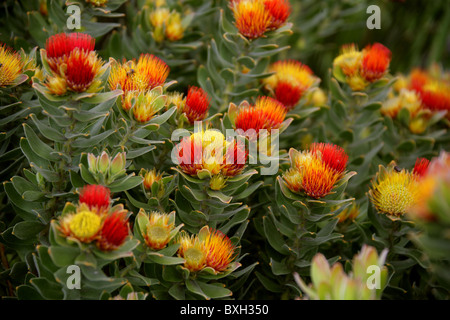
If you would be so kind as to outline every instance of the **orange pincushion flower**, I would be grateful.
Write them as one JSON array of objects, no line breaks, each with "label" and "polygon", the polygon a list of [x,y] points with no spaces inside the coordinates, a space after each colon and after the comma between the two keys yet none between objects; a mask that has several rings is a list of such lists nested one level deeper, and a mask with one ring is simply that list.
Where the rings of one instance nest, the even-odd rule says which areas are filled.
[{"label": "orange pincushion flower", "polygon": [[166,80],[170,70],[166,63],[154,55],[148,54],[141,54],[137,62],[135,59],[126,62],[113,64],[108,81],[111,89],[116,89],[120,87],[125,93],[132,91],[146,91],[162,85]]},{"label": "orange pincushion flower", "polygon": [[186,115],[190,123],[192,124],[196,121],[200,121],[206,118],[209,108],[210,99],[207,94],[203,89],[193,86],[189,88],[184,105],[182,110]]},{"label": "orange pincushion flower", "polygon": [[124,242],[126,238],[129,234],[129,226],[125,211],[119,211],[121,210],[108,214],[104,219],[103,224],[99,234],[99,238],[97,242],[97,246],[104,251],[109,251],[114,250],[120,247]]},{"label": "orange pincushion flower", "polygon": [[264,0],[265,9],[270,13],[271,18],[271,22],[268,28],[271,29],[277,29],[285,23],[289,16],[291,12],[291,8],[288,0]]},{"label": "orange pincushion flower", "polygon": [[213,229],[209,229],[209,233],[204,240],[205,247],[207,252],[206,265],[212,268],[218,272],[221,272],[226,270],[234,258],[235,247],[229,238],[221,232]]},{"label": "orange pincushion flower", "polygon": [[327,143],[314,143],[310,146],[310,150],[313,154],[317,155],[318,152],[320,152],[320,156],[322,161],[329,167],[335,171],[335,172],[340,174],[345,171],[348,159],[348,155],[347,155],[342,147],[333,144]]},{"label": "orange pincushion flower", "polygon": [[423,177],[426,173],[427,172],[430,161],[428,159],[424,158],[418,158],[416,161],[413,171],[413,174],[417,175],[415,176]]},{"label": "orange pincushion flower", "polygon": [[269,72],[275,72],[275,74],[265,79],[264,82],[267,88],[273,91],[276,99],[282,103],[290,110],[296,105],[304,94],[317,80],[310,68],[298,61],[294,60],[286,60],[282,61],[278,61],[272,64],[269,68]]},{"label": "orange pincushion flower", "polygon": [[79,202],[84,203],[92,210],[97,207],[98,210],[108,208],[110,204],[110,189],[101,185],[87,185],[81,189],[79,196]]},{"label": "orange pincushion flower", "polygon": [[270,97],[259,97],[254,106],[245,107],[239,110],[235,120],[235,125],[236,129],[242,129],[244,132],[248,130],[255,130],[257,135],[261,129],[271,130],[279,128],[284,120],[286,115],[286,109],[282,103]]},{"label": "orange pincushion flower", "polygon": [[170,214],[160,213],[154,210],[149,216],[149,222],[145,234],[143,234],[146,243],[151,249],[155,250],[159,250],[164,248],[168,244],[171,239],[171,233],[175,226],[174,219],[174,215]]},{"label": "orange pincushion flower", "polygon": [[12,85],[22,72],[24,67],[24,63],[22,60],[21,56],[10,48],[3,44],[0,47],[0,88],[5,86]]},{"label": "orange pincushion flower", "polygon": [[241,34],[246,37],[250,39],[255,39],[261,37],[268,29],[271,24],[272,20],[271,14],[266,8],[263,0],[240,0],[238,1],[231,1],[230,5],[233,12],[235,21],[235,25]]},{"label": "orange pincushion flower", "polygon": [[291,168],[283,173],[283,179],[287,187],[292,191],[298,193],[303,193],[310,197],[318,199],[330,194],[334,186],[342,176],[346,166],[347,158],[345,152],[336,146],[328,144],[314,144],[309,151],[298,152],[292,148],[290,152]]},{"label": "orange pincushion flower", "polygon": [[388,69],[391,59],[391,51],[380,43],[376,43],[368,46],[363,50],[361,73],[364,79],[370,82],[374,82],[384,76]]}]

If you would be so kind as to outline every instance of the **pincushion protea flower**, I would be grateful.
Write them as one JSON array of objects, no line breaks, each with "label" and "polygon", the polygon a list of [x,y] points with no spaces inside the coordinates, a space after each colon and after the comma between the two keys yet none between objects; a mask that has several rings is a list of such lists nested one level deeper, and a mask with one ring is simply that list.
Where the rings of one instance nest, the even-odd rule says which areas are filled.
[{"label": "pincushion protea flower", "polygon": [[180,235],[177,242],[181,244],[177,253],[186,260],[184,266],[192,272],[199,271],[206,267],[212,268],[216,272],[222,272],[227,270],[235,257],[235,252],[236,248],[232,243],[228,237],[219,231],[206,226],[201,229],[197,235],[188,235],[184,231]]},{"label": "pincushion protea flower", "polygon": [[268,29],[271,24],[271,14],[267,11],[263,0],[239,0],[237,1],[231,1],[230,4],[231,9],[232,9],[235,21],[235,25],[241,34],[249,39],[255,39],[261,37]]},{"label": "pincushion protea flower", "polygon": [[404,169],[399,172],[395,169],[395,164],[393,161],[386,169],[381,165],[376,177],[372,182],[372,186],[368,194],[371,201],[374,205],[378,212],[385,214],[389,216],[400,217],[406,213],[416,202],[419,196],[419,184],[416,176],[407,170]]},{"label": "pincushion protea flower", "polygon": [[379,43],[374,43],[373,45],[369,45],[364,48],[362,53],[361,70],[361,74],[366,81],[373,82],[382,78],[386,73],[389,67],[391,59],[391,53],[389,49]]},{"label": "pincushion protea flower", "polygon": [[191,124],[195,121],[200,121],[206,118],[209,109],[210,103],[210,99],[207,94],[203,89],[193,86],[189,88],[188,93],[182,107],[182,113],[183,111]]},{"label": "pincushion protea flower", "polygon": [[137,62],[135,59],[128,61],[124,60],[122,63],[114,62],[112,66],[108,81],[111,89],[118,89],[119,87],[126,93],[132,91],[147,91],[156,87],[163,85],[167,78],[170,70],[166,63],[154,55],[148,54],[141,54]]},{"label": "pincushion protea flower", "polygon": [[[410,82],[408,87],[418,93],[425,108],[434,111],[450,110],[450,80],[438,76],[436,71],[432,73],[419,69],[414,69],[411,73],[409,77]],[[447,117],[450,117],[449,112],[447,112]]]},{"label": "pincushion protea flower", "polygon": [[227,236],[220,231],[206,227],[208,234],[204,236],[200,234],[205,231],[200,230],[199,235],[200,239],[203,239],[207,253],[206,262],[206,266],[213,268],[217,272],[221,272],[226,270],[234,258],[235,252],[235,247]]},{"label": "pincushion protea flower", "polygon": [[189,236],[186,232],[181,232],[177,241],[180,245],[178,252],[179,256],[185,259],[184,267],[185,267],[192,272],[196,272],[202,270],[206,265],[207,251],[203,242],[199,239],[198,235],[193,235]]},{"label": "pincushion protea flower", "polygon": [[[134,119],[140,123],[145,123],[151,120],[156,115],[159,110],[157,102],[160,97],[160,92],[154,91],[141,92],[137,91],[127,93],[125,102],[123,105],[124,109],[127,110],[126,108],[131,108],[131,99],[135,99],[135,103],[134,107],[132,111]],[[160,106],[163,107],[163,105]]]},{"label": "pincushion protea flower", "polygon": [[129,233],[129,229],[127,216],[127,212],[121,204],[111,208],[97,205],[88,205],[88,203],[80,201],[77,206],[67,202],[65,207],[57,225],[57,228],[64,237],[75,239],[84,243],[94,243],[101,251],[109,251],[118,249],[124,242]]},{"label": "pincushion protea flower", "polygon": [[105,216],[103,222],[99,235],[99,239],[97,241],[97,247],[101,250],[105,251],[109,251],[114,250],[118,248],[122,245],[129,234],[129,225],[125,210],[124,212],[119,210]]},{"label": "pincushion protea flower", "polygon": [[43,56],[53,73],[53,75],[49,75],[45,84],[51,94],[60,95],[66,94],[68,90],[75,92],[96,92],[100,90],[101,82],[99,78],[105,71],[103,67],[104,62],[99,58],[94,50],[95,40],[90,35],[79,33],[73,33],[69,34],[61,33],[50,37],[46,43],[46,48],[43,52]]},{"label": "pincushion protea flower", "polygon": [[288,0],[229,0],[229,6],[233,12],[236,26],[240,33],[249,39],[255,39],[263,36],[266,31],[271,30],[275,30],[281,27],[287,20],[291,12],[290,4]]},{"label": "pincushion protea flower", "polygon": [[0,44],[0,88],[8,86],[14,84],[14,83],[22,73],[24,68],[24,63],[20,55],[10,48],[4,44]]},{"label": "pincushion protea flower", "polygon": [[240,174],[244,169],[248,154],[244,145],[234,142],[227,142],[221,132],[209,129],[201,132],[195,133],[189,137],[183,139],[181,143],[177,146],[177,160],[182,171],[189,175],[196,176],[199,171],[205,169],[209,171],[212,176],[220,174],[227,177],[234,176]]},{"label": "pincushion protea flower", "polygon": [[333,60],[333,74],[339,81],[347,83],[353,91],[359,91],[363,90],[371,83],[382,78],[387,73],[391,59],[391,51],[380,43],[376,43],[367,46],[360,52],[355,44],[349,44],[342,46],[340,55]]},{"label": "pincushion protea flower", "polygon": [[79,202],[87,204],[90,209],[96,208],[99,209],[104,209],[109,207],[110,203],[110,189],[101,185],[87,185],[81,189],[79,196]]},{"label": "pincushion protea flower", "polygon": [[313,73],[309,67],[296,60],[285,60],[283,61],[278,61],[269,66],[269,72],[275,72],[275,74],[267,78],[263,82],[267,89],[273,92],[275,99],[283,103],[288,110],[290,110],[297,105],[300,100],[307,90],[311,88],[314,84],[319,82],[319,79],[313,75]]},{"label": "pincushion protea flower", "polygon": [[296,193],[302,193],[310,197],[318,199],[323,197],[331,193],[333,188],[338,181],[342,178],[345,173],[346,165],[348,157],[341,147],[330,144],[313,144],[309,150],[301,152],[291,149],[289,153],[291,164],[291,168],[283,173],[282,177],[286,186],[292,191]]},{"label": "pincushion protea flower", "polygon": [[244,107],[240,107],[234,120],[235,128],[240,129],[246,132],[250,130],[254,130],[256,135],[258,135],[260,130],[264,129],[269,131],[272,129],[278,129],[284,121],[286,114],[286,109],[282,103],[270,97],[258,97],[255,104],[253,106],[249,105]]},{"label": "pincushion protea flower", "polygon": [[139,214],[139,219],[145,219],[145,224],[144,229],[141,229],[143,237],[147,246],[153,250],[158,250],[163,249],[178,232],[179,229],[183,226],[182,224],[175,228],[175,211],[169,214],[161,213],[157,211],[152,211],[148,216],[142,208]]}]

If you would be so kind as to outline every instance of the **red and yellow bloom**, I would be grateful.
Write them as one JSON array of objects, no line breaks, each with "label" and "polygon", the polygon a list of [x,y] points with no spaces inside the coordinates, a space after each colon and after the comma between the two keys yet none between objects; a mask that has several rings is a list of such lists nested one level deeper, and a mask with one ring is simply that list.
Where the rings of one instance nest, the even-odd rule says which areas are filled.
[{"label": "red and yellow bloom", "polygon": [[186,116],[192,125],[195,121],[200,121],[205,119],[208,113],[210,105],[210,99],[205,91],[201,88],[193,86],[189,88],[188,93],[184,102],[182,105],[182,111]]},{"label": "red and yellow bloom", "polygon": [[301,152],[291,149],[289,154],[291,163],[291,168],[284,172],[282,176],[285,185],[293,192],[302,194],[317,199],[322,198],[331,193],[336,183],[342,178],[345,173],[347,161],[348,157],[342,148],[331,144],[316,143],[312,145],[309,150]]},{"label": "red and yellow bloom", "polygon": [[289,110],[295,107],[304,95],[313,85],[318,83],[319,79],[315,76],[309,67],[296,60],[286,60],[282,61],[278,61],[272,64],[269,68],[269,72],[274,72],[275,74],[265,79],[263,82],[269,91],[273,92],[274,98],[279,101]]}]

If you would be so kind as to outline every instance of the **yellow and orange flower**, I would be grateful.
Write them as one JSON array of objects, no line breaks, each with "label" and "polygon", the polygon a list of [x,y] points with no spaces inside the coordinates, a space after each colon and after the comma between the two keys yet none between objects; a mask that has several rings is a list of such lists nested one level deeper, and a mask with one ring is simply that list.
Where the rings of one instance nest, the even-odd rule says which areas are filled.
[{"label": "yellow and orange flower", "polygon": [[180,245],[178,252],[179,256],[185,259],[184,267],[185,267],[192,272],[196,272],[201,270],[206,267],[206,264],[208,252],[206,249],[205,244],[199,239],[198,235],[193,235],[189,236],[186,232],[181,232],[177,241]]},{"label": "yellow and orange flower", "polygon": [[237,1],[231,1],[230,4],[231,9],[232,9],[235,21],[235,25],[241,34],[249,39],[255,39],[263,36],[268,29],[271,24],[271,16],[269,11],[265,9],[264,0],[239,0]]},{"label": "yellow and orange flower", "polygon": [[342,223],[346,221],[352,221],[356,219],[359,215],[360,213],[360,209],[358,205],[354,204],[353,205],[344,209],[337,217],[338,219],[338,223]]},{"label": "yellow and orange flower", "polygon": [[365,89],[369,84],[382,78],[387,73],[391,59],[391,51],[380,43],[376,43],[367,46],[360,52],[355,44],[349,44],[342,46],[340,55],[336,57],[333,63],[333,74],[339,81],[347,83],[353,91],[360,91]]},{"label": "yellow and orange flower", "polygon": [[240,129],[246,132],[253,130],[255,131],[255,136],[259,135],[259,131],[264,129],[269,131],[273,129],[279,129],[286,116],[286,108],[281,102],[269,97],[258,97],[255,104],[242,107],[240,107],[234,121],[235,128]]},{"label": "yellow and orange flower", "polygon": [[175,227],[175,211],[169,214],[152,211],[148,217],[148,222],[145,233],[143,233],[144,240],[148,247],[154,250],[160,250],[164,248],[170,241],[175,235],[174,229],[176,232],[182,225],[176,228]]},{"label": "yellow and orange flower", "polygon": [[290,4],[288,0],[229,0],[229,6],[233,13],[235,21],[235,25],[241,34],[249,39],[255,39],[263,36],[266,31],[279,29],[287,20],[291,12]]},{"label": "yellow and orange flower", "polygon": [[296,60],[286,60],[282,61],[278,61],[272,64],[269,68],[269,72],[274,72],[275,74],[267,78],[263,81],[267,89],[273,92],[275,98],[283,104],[289,110],[295,107],[308,89],[309,89],[315,84],[319,82],[319,79],[313,75],[313,73],[309,67]]},{"label": "yellow and orange flower", "polygon": [[98,7],[102,7],[106,6],[106,5],[108,2],[108,0],[86,0],[87,3],[91,3],[94,6]]},{"label": "yellow and orange flower", "polygon": [[157,99],[161,98],[160,92],[151,90],[153,91],[142,92],[136,91],[128,92],[125,98],[125,102],[123,105],[124,110],[129,110],[125,108],[131,108],[132,104],[133,98],[135,102],[132,112],[135,120],[140,123],[145,123],[151,120],[156,115],[159,110],[157,103]]},{"label": "yellow and orange flower", "polygon": [[301,152],[291,149],[289,154],[291,163],[291,168],[283,173],[282,177],[287,187],[292,191],[296,193],[301,193],[313,198],[319,199],[331,193],[334,186],[343,176],[345,172],[348,157],[342,148],[331,144],[316,143],[312,145],[309,150]]},{"label": "yellow and orange flower", "polygon": [[1,44],[0,47],[0,88],[8,86],[13,85],[22,73],[24,68],[24,62],[20,55],[10,48],[3,44]]},{"label": "yellow and orange flower", "polygon": [[230,264],[235,257],[235,247],[227,236],[218,230],[210,229],[207,226],[204,231],[200,230],[199,234],[207,231],[207,236],[199,235],[201,239],[203,239],[205,247],[207,252],[206,263],[207,266],[213,268],[217,272],[221,272],[227,270]]},{"label": "yellow and orange flower", "polygon": [[201,270],[206,267],[212,268],[216,272],[222,272],[227,270],[234,259],[236,247],[226,235],[219,231],[206,226],[201,229],[197,235],[188,236],[185,232],[182,232],[179,237],[177,242],[181,244],[177,253],[186,260],[184,266],[192,272],[196,272]]},{"label": "yellow and orange flower", "polygon": [[151,190],[152,185],[156,182],[160,182],[162,180],[162,176],[163,174],[158,171],[156,171],[156,168],[152,168],[154,169],[148,171],[146,170],[141,172],[141,174],[143,177],[144,178],[143,181],[144,188],[147,190]]},{"label": "yellow and orange flower", "polygon": [[115,62],[112,66],[109,78],[109,85],[111,89],[117,89],[120,87],[124,92],[135,91],[147,91],[156,87],[163,85],[167,78],[170,70],[166,63],[154,55],[148,54],[141,54],[137,62],[135,59],[128,61],[124,60],[122,64]]},{"label": "yellow and orange flower", "polygon": [[417,201],[420,194],[419,185],[416,175],[404,169],[400,171],[395,170],[395,164],[393,161],[386,169],[381,165],[376,177],[372,182],[372,186],[368,194],[371,201],[374,205],[378,212],[385,214],[389,216],[400,217],[404,215]]}]

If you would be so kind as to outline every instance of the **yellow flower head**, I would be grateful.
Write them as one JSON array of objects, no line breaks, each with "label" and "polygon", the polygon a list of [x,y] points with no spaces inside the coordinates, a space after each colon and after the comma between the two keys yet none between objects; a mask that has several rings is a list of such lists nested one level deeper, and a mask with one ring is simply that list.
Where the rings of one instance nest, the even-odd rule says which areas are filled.
[{"label": "yellow flower head", "polygon": [[387,169],[381,166],[376,178],[372,183],[372,187],[369,191],[369,198],[379,212],[389,215],[399,217],[405,214],[417,201],[419,194],[419,185],[417,180],[414,175],[406,170],[402,170],[399,172],[394,169],[395,164],[391,164]]},{"label": "yellow flower head", "polygon": [[362,59],[363,55],[361,51],[360,52],[355,44],[344,45],[341,49],[341,54],[334,59],[333,64],[334,72],[342,72],[345,76],[349,77],[354,76],[358,74]]},{"label": "yellow flower head", "polygon": [[170,214],[161,213],[154,211],[149,215],[149,223],[147,226],[147,231],[144,237],[147,245],[151,248],[155,250],[159,250],[165,247],[171,238],[171,232],[175,227],[173,219]]},{"label": "yellow flower head", "polygon": [[194,272],[199,271],[206,266],[207,256],[207,251],[205,245],[199,238],[197,235],[188,236],[186,233],[183,232],[179,234],[178,242],[180,246],[178,250],[178,254],[185,259],[184,265],[189,271]]},{"label": "yellow flower head", "polygon": [[0,47],[0,88],[8,86],[13,84],[16,79],[21,75],[24,67],[24,63],[20,55],[5,45],[3,43]]},{"label": "yellow flower head", "polygon": [[67,231],[69,235],[83,242],[88,243],[92,241],[100,231],[102,223],[101,217],[97,214],[93,212],[88,210],[84,210],[74,214],[70,215],[63,219],[62,223]]}]

